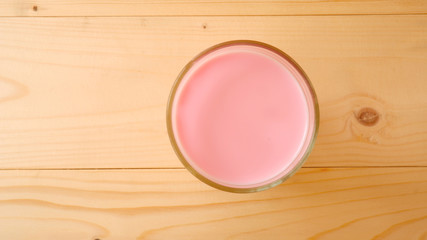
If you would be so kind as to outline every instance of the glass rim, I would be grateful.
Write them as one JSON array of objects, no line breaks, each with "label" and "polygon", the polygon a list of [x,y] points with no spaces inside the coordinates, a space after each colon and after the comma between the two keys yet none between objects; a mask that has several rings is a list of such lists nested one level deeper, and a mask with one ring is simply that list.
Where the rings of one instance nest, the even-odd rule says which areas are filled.
[{"label": "glass rim", "polygon": [[[175,153],[185,168],[201,181],[217,189],[229,192],[238,193],[246,193],[257,192],[269,189],[282,183],[297,172],[307,160],[314,146],[315,141],[317,137],[319,125],[319,107],[317,97],[312,84],[308,77],[299,64],[288,55],[278,48],[262,42],[250,40],[233,40],[220,43],[212,46],[199,53],[186,64],[177,77],[171,89],[168,100],[167,105],[166,120],[168,136]],[[173,130],[172,117],[173,104],[177,90],[182,80],[189,70],[193,67],[194,63],[212,52],[225,47],[233,46],[235,45],[246,45],[260,47],[273,52],[281,57],[291,64],[300,75],[304,81],[313,101],[314,117],[314,125],[312,135],[306,137],[311,137],[304,154],[298,161],[298,162],[290,171],[274,181],[259,186],[243,188],[233,187],[220,184],[209,179],[194,169],[184,156],[179,147]]]}]

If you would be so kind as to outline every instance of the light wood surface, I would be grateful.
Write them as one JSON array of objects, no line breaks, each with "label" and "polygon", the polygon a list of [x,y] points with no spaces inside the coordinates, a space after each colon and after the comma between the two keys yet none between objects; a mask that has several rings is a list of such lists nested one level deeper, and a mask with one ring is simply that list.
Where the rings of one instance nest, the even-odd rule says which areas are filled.
[{"label": "light wood surface", "polygon": [[215,190],[198,181],[185,170],[158,170],[74,171],[50,170],[32,171],[14,170],[0,172],[0,239],[7,239],[48,239],[151,239],[314,239],[427,239],[427,168],[353,169],[320,169],[304,169],[284,184],[271,190],[252,194],[233,194]]},{"label": "light wood surface", "polygon": [[[427,239],[427,0],[360,1],[241,1],[119,0],[115,1],[97,0],[5,0],[0,2],[0,240],[40,239],[83,240],[174,239],[313,239]],[[172,151],[166,132],[165,113],[168,94],[176,75],[192,57],[212,44],[235,39],[249,39],[267,42],[290,54],[306,71],[316,90],[320,105],[320,131],[313,153],[302,169],[285,183],[267,191],[251,194],[233,194],[219,191],[203,184],[184,169]]]},{"label": "light wood surface", "polygon": [[0,16],[131,16],[139,15],[152,16],[174,16],[191,15],[195,16],[218,15],[307,15],[356,14],[421,14],[427,12],[427,2],[424,0],[389,0],[385,1],[365,0],[341,1],[320,1],[316,0],[306,1],[284,0],[279,1],[241,0],[224,1],[212,0],[195,1],[181,0],[157,0],[153,1],[143,0],[61,0],[54,1],[50,0],[2,0],[0,3]]},{"label": "light wood surface", "polygon": [[[426,150],[427,144],[427,44],[427,16],[301,16],[297,17],[231,17],[79,18],[0,18],[0,87],[0,152],[1,168],[136,168],[181,167],[171,148],[166,131],[165,116],[167,98],[173,82],[182,68],[194,55],[213,44],[233,39],[256,39],[279,47],[295,58],[305,70],[315,86],[320,104],[320,129],[317,144],[306,166],[427,166]],[[374,109],[380,116],[375,126],[367,126],[358,121],[358,111],[367,107]]]}]

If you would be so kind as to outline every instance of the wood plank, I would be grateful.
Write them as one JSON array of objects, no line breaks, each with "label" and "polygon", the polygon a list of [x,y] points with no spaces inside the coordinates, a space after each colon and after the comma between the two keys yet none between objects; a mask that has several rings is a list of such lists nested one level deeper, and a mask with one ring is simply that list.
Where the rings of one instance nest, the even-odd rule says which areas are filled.
[{"label": "wood plank", "polygon": [[1,239],[49,239],[172,239],[219,239],[301,239],[424,239],[427,233],[427,168],[358,168],[354,169],[303,169],[284,184],[264,192],[249,194],[232,194],[213,189],[198,181],[185,170],[147,170],[105,171],[19,170],[0,171],[0,235]]},{"label": "wood plank", "polygon": [[[427,16],[302,16],[298,17],[222,17],[82,18],[1,18],[0,24],[0,168],[147,168],[181,167],[170,146],[166,131],[165,111],[168,94],[175,78],[187,61],[203,49],[220,42],[235,39],[252,39],[267,42],[280,48],[295,58],[306,71],[313,83],[319,97],[321,118],[319,137],[307,166],[427,166],[427,80]],[[364,107],[374,108],[380,118],[374,126],[366,126],[357,116]]]},{"label": "wood plank", "polygon": [[174,16],[193,15],[199,16],[206,15],[323,15],[346,14],[418,14],[427,12],[427,2],[423,0],[396,0],[382,1],[366,0],[344,1],[295,1],[291,0],[279,1],[270,1],[248,0],[243,1],[235,0],[229,1],[207,0],[200,1],[162,0],[153,1],[141,0],[117,0],[113,1],[101,0],[75,0],[63,1],[40,0],[36,1],[30,0],[2,0],[0,3],[0,16],[142,16],[167,16],[174,15]]}]

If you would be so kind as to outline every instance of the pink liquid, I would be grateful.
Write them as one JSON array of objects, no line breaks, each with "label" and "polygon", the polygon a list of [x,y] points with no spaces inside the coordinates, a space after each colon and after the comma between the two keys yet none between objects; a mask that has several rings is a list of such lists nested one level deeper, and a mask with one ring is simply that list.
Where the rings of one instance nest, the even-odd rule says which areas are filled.
[{"label": "pink liquid", "polygon": [[193,66],[184,76],[176,92],[172,113],[173,128],[179,148],[191,166],[202,175],[210,180],[226,186],[237,187],[250,187],[259,186],[275,180],[289,172],[298,162],[307,147],[308,137],[312,134],[314,122],[309,116],[311,109],[305,93],[297,79],[303,78],[288,62],[276,54],[266,49],[254,46],[229,46],[209,54],[196,61]]}]

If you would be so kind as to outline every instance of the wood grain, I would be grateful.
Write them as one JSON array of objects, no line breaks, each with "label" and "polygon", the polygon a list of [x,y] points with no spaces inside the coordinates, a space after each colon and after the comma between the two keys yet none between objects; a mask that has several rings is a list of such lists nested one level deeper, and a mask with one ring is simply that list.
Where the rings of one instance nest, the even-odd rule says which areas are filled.
[{"label": "wood grain", "polygon": [[[139,17],[121,18],[0,18],[0,168],[162,168],[181,167],[170,146],[166,131],[165,116],[167,98],[174,79],[186,62],[203,49],[220,42],[235,39],[252,39],[267,42],[280,48],[295,58],[306,71],[313,83],[319,97],[321,118],[318,140],[307,166],[427,166],[427,80],[427,16],[296,16],[290,17],[167,17],[143,18]],[[379,120],[372,126],[364,124],[359,112],[368,107],[375,111]]]},{"label": "wood grain", "polygon": [[235,194],[218,191],[198,181],[185,170],[139,170],[95,171],[19,170],[0,171],[0,239],[6,239],[55,239],[99,239],[103,240],[122,239],[171,239],[216,239],[349,239],[424,239],[427,235],[427,168],[351,169],[320,169],[304,169],[284,184],[268,191],[251,194]]},{"label": "wood grain", "polygon": [[[229,239],[355,240],[364,239],[427,239],[427,0],[279,1],[234,0],[230,1],[136,0],[1,0],[0,5],[0,239],[15,240],[34,239],[88,240],[157,239]],[[292,56],[305,70],[314,84],[320,103],[320,130],[314,151],[303,169],[283,184],[267,191],[251,194],[235,194],[219,191],[200,182],[182,167],[172,150],[167,137],[165,119],[166,103],[170,88],[179,71],[193,56],[213,44],[233,39],[249,39],[267,42],[280,48]]]},{"label": "wood grain", "polygon": [[22,0],[18,1],[14,0],[2,0],[0,3],[0,16],[134,16],[138,15],[153,16],[172,16],[195,15],[199,16],[204,15],[322,15],[345,14],[418,14],[427,12],[427,2],[423,0],[395,0],[383,1],[365,0],[343,1],[319,1],[315,0],[309,1],[296,1],[292,0],[278,1],[270,1],[248,0],[243,1],[235,0],[229,1],[207,0],[200,1],[166,0],[149,1],[145,0],[117,0],[113,1],[103,0],[72,0],[66,1],[62,0],[58,1],[46,0]]}]

